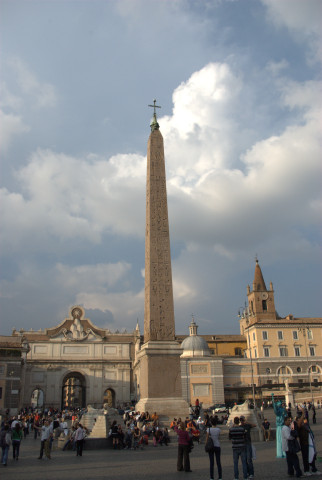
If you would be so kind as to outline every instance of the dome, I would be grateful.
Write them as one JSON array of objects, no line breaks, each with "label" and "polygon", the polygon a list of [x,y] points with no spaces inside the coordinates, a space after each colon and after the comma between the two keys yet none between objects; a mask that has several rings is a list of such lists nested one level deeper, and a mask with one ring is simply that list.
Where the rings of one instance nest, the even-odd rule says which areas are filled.
[{"label": "dome", "polygon": [[197,335],[197,326],[193,319],[191,323],[189,328],[190,332],[190,336],[184,339],[181,344],[181,348],[183,349],[182,357],[207,356],[211,355],[210,350],[206,341],[201,337]]}]

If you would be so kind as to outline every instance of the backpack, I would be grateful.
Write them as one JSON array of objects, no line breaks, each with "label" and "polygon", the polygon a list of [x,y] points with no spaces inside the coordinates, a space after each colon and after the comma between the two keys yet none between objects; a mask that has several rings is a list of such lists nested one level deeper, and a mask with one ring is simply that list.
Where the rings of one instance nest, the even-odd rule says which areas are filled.
[{"label": "backpack", "polygon": [[210,433],[210,426],[209,428],[208,435],[208,439],[205,445],[205,452],[208,453],[213,452],[215,450],[213,440]]}]

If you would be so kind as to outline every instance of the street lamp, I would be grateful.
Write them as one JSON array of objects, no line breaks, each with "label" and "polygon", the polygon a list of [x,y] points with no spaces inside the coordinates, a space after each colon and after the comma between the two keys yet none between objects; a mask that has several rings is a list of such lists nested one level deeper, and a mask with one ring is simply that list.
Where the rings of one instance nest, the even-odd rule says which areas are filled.
[{"label": "street lamp", "polygon": [[13,380],[13,376],[15,372],[13,370],[11,371],[10,371],[8,375],[10,378],[10,390],[9,405],[10,413],[11,415],[12,401],[12,392]]},{"label": "street lamp", "polygon": [[307,347],[306,334],[310,331],[309,327],[298,327],[298,331],[302,333],[304,338],[305,345],[305,349],[307,365],[308,374],[310,390],[312,402],[312,404],[314,404],[313,391],[312,392],[311,376],[309,366],[308,352]]},{"label": "street lamp", "polygon": [[[256,406],[255,393],[254,376],[253,369],[252,352],[250,346],[250,335],[248,330],[247,334],[248,338],[248,342],[250,357],[251,371],[252,391],[253,401],[254,407],[255,413],[257,409]],[[242,312],[241,314],[239,309],[238,316],[240,318],[246,318],[247,329],[248,328],[249,320],[249,308],[248,308],[245,303],[245,307],[242,308]]]}]

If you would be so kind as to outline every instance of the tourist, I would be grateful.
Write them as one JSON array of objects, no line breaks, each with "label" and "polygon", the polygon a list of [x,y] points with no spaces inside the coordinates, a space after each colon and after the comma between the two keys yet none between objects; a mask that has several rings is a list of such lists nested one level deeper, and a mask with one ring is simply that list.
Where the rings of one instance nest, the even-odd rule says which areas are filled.
[{"label": "tourist", "polygon": [[132,444],[133,430],[131,428],[130,423],[127,424],[127,429],[125,437],[125,444],[127,449],[132,449]]},{"label": "tourist", "polygon": [[313,433],[306,418],[303,418],[303,421],[298,420],[298,435],[301,448],[302,457],[304,470],[304,476],[311,476],[310,467],[313,475],[318,475],[322,473],[317,470],[315,463],[316,457],[316,448]]},{"label": "tourist", "polygon": [[296,431],[293,424],[291,429],[291,417],[286,416],[284,420],[284,425],[281,432],[282,446],[282,450],[286,453],[286,457],[288,472],[288,476],[294,476],[294,470],[298,478],[302,476],[302,472],[300,468],[299,460],[296,451],[296,449],[292,448],[293,443],[297,443],[296,436]]},{"label": "tourist", "polygon": [[86,433],[81,423],[78,423],[77,426],[76,435],[75,433],[76,451],[76,456],[82,456],[83,447],[84,443],[84,440]]},{"label": "tourist", "polygon": [[123,449],[125,447],[124,438],[125,436],[120,423],[118,426],[118,447],[119,449]]},{"label": "tourist", "polygon": [[159,426],[159,417],[156,412],[154,412],[151,418],[152,421],[154,426]]},{"label": "tourist", "polygon": [[194,410],[191,403],[190,402],[189,409],[189,416],[190,420],[193,420],[194,414]]},{"label": "tourist", "polygon": [[119,440],[118,433],[118,427],[117,422],[118,421],[114,420],[111,427],[110,431],[110,435],[112,438],[113,445],[113,449],[117,449],[118,447]]},{"label": "tourist", "polygon": [[77,450],[76,449],[75,439],[76,431],[76,427],[74,426],[73,425],[70,432],[67,436],[67,439],[62,449],[64,452],[69,445],[71,446],[73,451]]},{"label": "tourist", "polygon": [[162,433],[162,438],[160,442],[161,446],[164,443],[167,447],[170,440],[168,429],[167,427],[164,427]]},{"label": "tourist", "polygon": [[190,436],[188,432],[185,428],[184,422],[181,422],[179,426],[175,426],[174,429],[178,436],[178,444],[177,467],[177,471],[191,472],[190,465],[190,459],[189,455],[190,451],[190,444],[191,440]]},{"label": "tourist", "polygon": [[271,433],[270,427],[270,423],[265,417],[263,424],[262,422],[262,426],[264,437],[264,441],[266,441],[266,442],[270,440],[270,431]]},{"label": "tourist", "polygon": [[1,430],[0,439],[0,445],[2,449],[2,453],[1,462],[4,466],[7,466],[7,463],[8,455],[11,443],[11,435],[9,429],[9,424],[5,424],[3,428],[3,430]]},{"label": "tourist", "polygon": [[200,409],[200,405],[198,397],[195,401],[195,415],[198,416],[199,416]]},{"label": "tourist", "polygon": [[12,439],[13,455],[13,459],[17,461],[18,461],[19,456],[20,446],[23,435],[22,429],[19,423],[16,423],[15,427],[12,431]]},{"label": "tourist", "polygon": [[313,424],[316,424],[316,410],[314,404],[312,406],[312,420]]},{"label": "tourist", "polygon": [[254,478],[254,469],[252,460],[253,456],[253,452],[251,438],[250,430],[258,425],[248,423],[243,415],[240,418],[240,424],[244,429],[246,433],[245,437],[246,453],[247,470],[248,474],[248,478]]},{"label": "tourist", "polygon": [[214,480],[214,456],[216,456],[216,460],[218,475],[219,480],[222,480],[222,470],[220,457],[221,455],[221,449],[220,445],[219,438],[221,432],[217,425],[215,419],[211,419],[212,426],[207,429],[206,443],[207,443],[209,435],[211,436],[213,442],[214,448],[212,451],[208,452],[210,464],[210,480]]},{"label": "tourist", "polygon": [[233,455],[234,469],[235,480],[238,480],[239,476],[239,472],[238,467],[239,457],[241,458],[244,480],[248,478],[247,468],[246,451],[246,446],[245,439],[246,433],[244,428],[240,425],[240,421],[239,417],[235,417],[233,427],[230,428],[229,433],[229,438],[232,442]]},{"label": "tourist", "polygon": [[134,427],[133,434],[134,450],[136,450],[139,446],[141,437],[141,433],[139,428],[137,425]]},{"label": "tourist", "polygon": [[174,430],[174,428],[177,424],[177,420],[178,419],[174,418],[170,425],[170,429]]},{"label": "tourist", "polygon": [[48,420],[44,420],[44,425],[40,427],[35,426],[33,427],[41,431],[41,444],[40,453],[38,459],[42,459],[45,450],[45,454],[48,459],[51,459],[50,450],[50,438],[52,434],[50,431],[50,427],[49,422]]}]

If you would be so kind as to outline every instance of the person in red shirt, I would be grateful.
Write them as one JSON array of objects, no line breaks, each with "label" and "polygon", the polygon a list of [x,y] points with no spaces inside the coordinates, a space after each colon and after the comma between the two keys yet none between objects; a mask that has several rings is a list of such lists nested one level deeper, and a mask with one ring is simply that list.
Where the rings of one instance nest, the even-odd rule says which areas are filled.
[{"label": "person in red shirt", "polygon": [[177,424],[174,428],[178,436],[178,448],[177,467],[177,471],[191,472],[190,465],[190,459],[189,455],[191,438],[188,431],[186,430],[183,422],[182,421],[178,427]]}]

